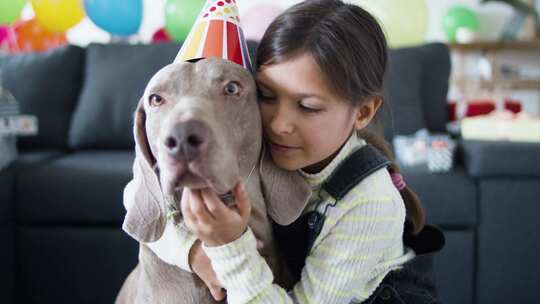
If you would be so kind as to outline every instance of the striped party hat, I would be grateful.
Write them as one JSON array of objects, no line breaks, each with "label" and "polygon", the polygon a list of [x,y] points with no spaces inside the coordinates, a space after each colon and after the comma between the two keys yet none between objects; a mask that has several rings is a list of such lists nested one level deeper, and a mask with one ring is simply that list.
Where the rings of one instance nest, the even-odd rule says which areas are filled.
[{"label": "striped party hat", "polygon": [[186,61],[203,58],[216,57],[229,60],[243,66],[251,72],[252,68],[246,41],[241,27],[236,0],[208,0],[193,26],[179,53],[174,62]]}]

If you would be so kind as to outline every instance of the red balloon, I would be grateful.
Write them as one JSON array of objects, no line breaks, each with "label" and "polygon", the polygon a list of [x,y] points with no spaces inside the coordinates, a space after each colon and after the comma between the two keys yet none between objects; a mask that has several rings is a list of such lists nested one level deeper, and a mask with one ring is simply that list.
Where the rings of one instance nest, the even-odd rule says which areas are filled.
[{"label": "red balloon", "polygon": [[169,35],[164,28],[162,28],[158,30],[153,34],[152,41],[153,43],[168,42],[172,41]]},{"label": "red balloon", "polygon": [[35,18],[25,21],[20,21],[14,24],[13,28],[16,38],[13,52],[39,52],[58,47],[67,44],[67,39],[64,33],[52,33],[40,25]]}]

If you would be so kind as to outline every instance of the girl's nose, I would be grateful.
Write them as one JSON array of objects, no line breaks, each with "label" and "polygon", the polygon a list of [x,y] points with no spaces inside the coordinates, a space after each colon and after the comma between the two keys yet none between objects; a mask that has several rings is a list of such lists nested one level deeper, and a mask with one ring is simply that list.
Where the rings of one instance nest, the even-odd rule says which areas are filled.
[{"label": "girl's nose", "polygon": [[278,106],[273,114],[274,114],[271,119],[270,123],[270,127],[273,133],[278,134],[291,134],[294,130],[294,125],[291,113],[283,106]]}]

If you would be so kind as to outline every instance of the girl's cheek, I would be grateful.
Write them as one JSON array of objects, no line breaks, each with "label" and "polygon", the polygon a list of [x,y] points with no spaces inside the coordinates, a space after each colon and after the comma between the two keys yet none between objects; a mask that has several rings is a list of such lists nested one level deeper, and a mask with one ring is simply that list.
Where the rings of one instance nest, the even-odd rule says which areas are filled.
[{"label": "girl's cheek", "polygon": [[270,123],[273,116],[273,110],[271,106],[267,104],[261,103],[259,103],[259,107],[261,116],[262,122],[265,127]]}]

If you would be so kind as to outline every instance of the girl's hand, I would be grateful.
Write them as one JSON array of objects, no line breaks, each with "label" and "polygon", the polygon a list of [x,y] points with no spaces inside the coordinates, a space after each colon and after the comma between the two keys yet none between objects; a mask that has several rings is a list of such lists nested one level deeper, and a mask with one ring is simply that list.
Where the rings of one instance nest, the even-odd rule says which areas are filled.
[{"label": "girl's hand", "polygon": [[[206,284],[213,298],[217,301],[221,301],[225,298],[226,294],[226,290],[222,288],[221,283],[219,282],[213,269],[210,261],[206,254],[202,248],[200,240],[197,240],[195,244],[192,247],[189,254],[189,263],[190,267],[195,274]],[[261,251],[264,245],[261,240],[257,240],[257,249]]]},{"label": "girl's hand", "polygon": [[192,247],[189,254],[189,264],[192,270],[207,286],[214,300],[218,301],[222,301],[226,295],[226,291],[222,287],[220,283],[217,278],[210,261],[203,249],[202,248],[201,243],[198,239]]},{"label": "girl's hand", "polygon": [[218,246],[227,244],[239,238],[245,232],[251,211],[251,205],[242,185],[239,183],[235,186],[234,193],[236,200],[234,204],[228,206],[223,203],[212,190],[208,189],[198,190],[186,190],[182,196],[181,203],[182,212],[186,226],[202,240],[207,246]]}]

